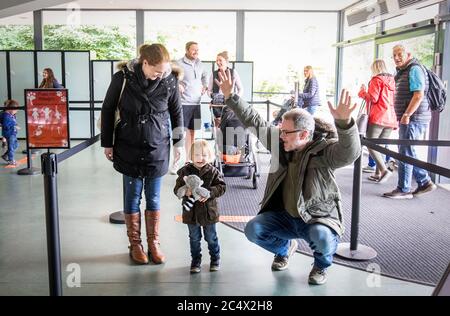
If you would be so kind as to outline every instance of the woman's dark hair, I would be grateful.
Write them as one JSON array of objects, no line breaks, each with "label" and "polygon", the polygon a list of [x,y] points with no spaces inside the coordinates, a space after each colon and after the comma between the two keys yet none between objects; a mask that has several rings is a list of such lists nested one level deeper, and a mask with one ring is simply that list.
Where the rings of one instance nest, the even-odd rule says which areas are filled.
[{"label": "woman's dark hair", "polygon": [[39,88],[54,88],[54,80],[56,80],[52,69],[50,68],[44,68],[43,72],[46,71],[48,75],[47,78],[43,78],[42,82],[40,83]]}]

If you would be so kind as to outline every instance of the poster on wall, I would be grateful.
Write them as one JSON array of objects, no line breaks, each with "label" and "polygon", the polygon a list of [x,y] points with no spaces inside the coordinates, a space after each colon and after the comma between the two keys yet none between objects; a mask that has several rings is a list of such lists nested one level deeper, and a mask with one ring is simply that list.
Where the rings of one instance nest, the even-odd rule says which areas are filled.
[{"label": "poster on wall", "polygon": [[68,93],[67,89],[25,89],[26,111],[27,141],[28,148],[70,148],[68,109]]}]

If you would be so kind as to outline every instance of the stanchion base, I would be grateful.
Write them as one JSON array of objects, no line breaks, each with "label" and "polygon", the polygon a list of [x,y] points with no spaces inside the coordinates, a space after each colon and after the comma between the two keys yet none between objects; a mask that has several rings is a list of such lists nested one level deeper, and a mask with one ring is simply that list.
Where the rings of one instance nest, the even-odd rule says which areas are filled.
[{"label": "stanchion base", "polygon": [[[40,154],[42,151],[38,149],[32,149],[31,152],[33,154]],[[28,151],[27,150],[23,150],[22,153],[22,154],[26,154],[24,155],[28,154]]]},{"label": "stanchion base", "polygon": [[26,168],[18,170],[17,173],[19,175],[37,175],[41,174],[41,170],[37,168],[31,167],[33,168]]},{"label": "stanchion base", "polygon": [[110,223],[117,224],[125,224],[125,219],[123,211],[117,211],[119,212],[115,212],[110,215],[109,218]]},{"label": "stanchion base", "polygon": [[350,243],[340,243],[336,252],[336,255],[344,258],[349,260],[360,261],[364,261],[373,259],[377,257],[377,253],[374,249],[364,245],[358,244],[357,250],[350,250]]}]

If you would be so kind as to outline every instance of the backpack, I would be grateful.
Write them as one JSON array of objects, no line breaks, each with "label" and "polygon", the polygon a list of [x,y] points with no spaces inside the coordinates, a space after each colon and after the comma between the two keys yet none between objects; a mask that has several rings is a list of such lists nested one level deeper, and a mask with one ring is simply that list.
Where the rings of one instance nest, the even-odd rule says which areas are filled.
[{"label": "backpack", "polygon": [[420,66],[428,77],[429,85],[428,91],[426,96],[428,100],[430,109],[434,111],[442,112],[444,110],[446,103],[447,93],[446,88],[444,84],[440,78],[431,70],[424,66],[416,63],[414,63],[410,66],[416,65]]},{"label": "backpack", "polygon": [[447,94],[446,88],[444,84],[440,78],[432,71],[426,68],[425,68],[429,81],[429,87],[427,95],[431,111],[437,111],[441,112],[445,109]]}]

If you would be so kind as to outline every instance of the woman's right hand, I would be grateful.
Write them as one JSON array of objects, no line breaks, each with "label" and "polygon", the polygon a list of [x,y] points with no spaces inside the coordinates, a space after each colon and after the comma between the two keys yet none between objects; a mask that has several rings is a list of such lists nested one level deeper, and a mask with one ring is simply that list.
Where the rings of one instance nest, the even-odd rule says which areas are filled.
[{"label": "woman's right hand", "polygon": [[360,88],[360,92],[365,92],[366,91],[366,87],[365,84],[362,84]]},{"label": "woman's right hand", "polygon": [[185,196],[190,197],[192,194],[192,190],[189,188],[187,188],[185,194]]},{"label": "woman's right hand", "polygon": [[113,161],[113,148],[105,148],[104,151],[104,153],[107,159],[111,161]]}]

